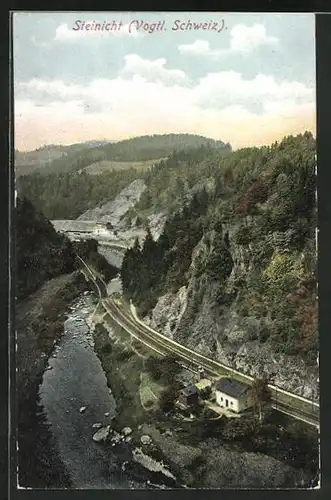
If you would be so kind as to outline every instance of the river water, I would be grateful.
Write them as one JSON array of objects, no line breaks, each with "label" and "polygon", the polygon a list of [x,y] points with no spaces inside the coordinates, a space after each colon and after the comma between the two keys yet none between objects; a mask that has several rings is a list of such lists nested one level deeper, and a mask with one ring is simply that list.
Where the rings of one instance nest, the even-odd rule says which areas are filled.
[{"label": "river water", "polygon": [[[64,325],[65,332],[53,355],[49,360],[49,368],[45,371],[40,389],[41,402],[44,407],[53,434],[57,442],[59,454],[71,477],[74,488],[83,489],[95,489],[144,488],[144,484],[132,482],[122,471],[117,458],[112,451],[93,441],[92,437],[96,430],[91,427],[95,423],[109,424],[116,411],[116,403],[107,386],[107,382],[99,359],[93,349],[93,339],[86,322],[96,305],[96,299],[91,295],[81,297],[72,308],[72,311]],[[86,411],[80,412],[81,407],[86,407]]]}]

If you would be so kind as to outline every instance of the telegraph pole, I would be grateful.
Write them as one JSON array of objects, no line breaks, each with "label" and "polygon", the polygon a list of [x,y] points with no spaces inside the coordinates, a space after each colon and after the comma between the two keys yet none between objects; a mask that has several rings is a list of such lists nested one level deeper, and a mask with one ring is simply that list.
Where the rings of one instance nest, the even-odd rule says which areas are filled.
[{"label": "telegraph pole", "polygon": [[312,414],[314,410],[314,390],[312,387]]},{"label": "telegraph pole", "polygon": [[277,409],[278,400],[277,397],[277,387],[275,384],[276,392],[276,411]]},{"label": "telegraph pole", "polygon": [[275,388],[275,406],[276,408],[274,409],[278,410],[277,409],[278,400],[277,387],[275,383],[275,376],[276,376],[274,372],[272,375],[272,379],[270,376],[269,379],[271,381]]}]

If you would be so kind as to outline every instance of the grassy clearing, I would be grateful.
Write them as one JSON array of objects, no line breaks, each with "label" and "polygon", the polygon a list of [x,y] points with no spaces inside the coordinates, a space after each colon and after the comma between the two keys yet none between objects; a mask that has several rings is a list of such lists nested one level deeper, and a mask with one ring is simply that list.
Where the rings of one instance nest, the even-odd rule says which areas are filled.
[{"label": "grassy clearing", "polygon": [[158,402],[160,395],[165,388],[163,384],[153,381],[150,375],[146,372],[141,372],[140,377],[140,381],[141,381],[139,390],[140,392],[140,397],[142,406],[147,410],[156,409],[158,405]]},{"label": "grassy clearing", "polygon": [[158,163],[163,160],[165,160],[168,158],[160,158],[143,161],[113,161],[103,160],[91,164],[85,168],[86,172],[91,175],[98,175],[104,172],[110,171],[114,171],[127,170],[133,168],[139,171],[145,171],[153,165]]},{"label": "grassy clearing", "polygon": [[141,422],[146,421],[147,413],[151,416],[151,410],[158,410],[158,405],[159,397],[163,390],[169,386],[168,379],[155,381],[145,370],[145,362],[148,357],[155,353],[149,349],[140,342],[133,338],[123,329],[108,317],[107,323],[115,334],[111,337],[108,330],[102,325],[98,324],[95,329],[94,336],[96,351],[100,359],[107,378],[109,387],[111,387],[117,403],[117,414],[116,421],[121,423],[122,427],[126,425],[133,427]]}]

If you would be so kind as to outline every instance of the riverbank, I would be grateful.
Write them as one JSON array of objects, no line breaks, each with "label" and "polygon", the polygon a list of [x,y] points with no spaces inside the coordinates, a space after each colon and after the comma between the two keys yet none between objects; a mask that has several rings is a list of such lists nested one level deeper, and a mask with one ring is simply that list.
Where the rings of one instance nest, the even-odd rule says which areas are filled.
[{"label": "riverbank", "polygon": [[17,437],[19,449],[18,456],[18,475],[20,487],[45,488],[71,488],[71,481],[65,466],[60,459],[58,455],[54,438],[50,430],[40,402],[38,392],[48,361],[64,332],[63,324],[70,305],[79,295],[88,290],[88,285],[81,274],[77,271],[71,274],[60,276],[47,282],[36,292],[16,306],[16,322],[17,340],[16,365],[18,369],[16,379],[17,401],[17,420],[18,432]]},{"label": "riverbank", "polygon": [[[144,433],[144,426],[146,422],[150,425],[156,425],[158,420],[152,405],[144,405],[145,397],[144,393],[147,389],[146,379],[140,375],[147,375],[144,366],[144,361],[151,353],[140,343],[135,341],[122,329],[112,322],[110,328],[107,320],[107,329],[100,324],[96,325],[93,334],[95,345],[95,350],[99,357],[107,378],[108,384],[116,401],[116,415],[111,424],[112,431],[105,445],[111,447],[116,446],[116,452],[126,463],[126,472],[130,471],[135,477],[144,478],[153,484],[179,488],[183,484],[180,467],[173,468],[171,464],[163,464],[164,455],[156,441],[150,440],[149,436]],[[124,428],[130,428],[129,442],[117,438],[123,435]],[[163,391],[167,386],[159,383],[158,392]]]},{"label": "riverbank", "polygon": [[[158,401],[148,409],[142,404],[141,391],[145,370],[144,361],[153,353],[137,341],[135,341],[115,323],[107,317],[105,326],[97,325],[94,332],[95,348],[117,403],[117,414],[111,425],[115,431],[121,432],[126,425],[132,429],[130,444],[131,451],[137,448],[164,465],[176,478],[177,483],[183,486],[194,488],[308,488],[316,485],[316,469],[318,461],[318,447],[317,434],[301,425],[279,417],[260,426],[254,419],[249,420],[242,417],[237,423],[230,421],[234,419],[222,419],[218,422],[212,422],[205,418],[190,421],[186,421],[176,412],[164,413],[158,406]],[[142,446],[142,436],[148,436],[149,444]],[[105,445],[112,446],[112,434]]]}]

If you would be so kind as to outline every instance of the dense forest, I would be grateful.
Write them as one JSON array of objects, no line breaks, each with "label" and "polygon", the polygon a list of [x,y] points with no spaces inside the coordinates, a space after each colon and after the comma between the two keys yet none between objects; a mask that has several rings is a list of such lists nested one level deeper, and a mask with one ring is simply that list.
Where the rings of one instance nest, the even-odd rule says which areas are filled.
[{"label": "dense forest", "polygon": [[[231,148],[219,141],[213,144],[209,142],[201,145],[195,136],[187,135],[190,139],[195,138],[195,146],[190,148],[172,152],[168,149],[169,158],[153,165],[145,172],[130,168],[125,170],[105,172],[98,175],[90,175],[83,170],[66,172],[41,173],[39,171],[29,175],[22,176],[17,179],[17,186],[19,194],[31,200],[37,208],[45,214],[50,220],[59,219],[75,219],[87,210],[112,200],[126,186],[134,180],[139,178],[144,179],[149,188],[141,206],[148,204],[148,197],[158,200],[159,204],[168,203],[170,195],[173,202],[179,202],[186,189],[194,185],[199,177],[199,170],[193,167],[200,164],[205,159],[218,158],[230,153]],[[154,136],[157,146],[162,138],[168,138],[169,146],[176,144],[175,138],[172,143],[168,137],[178,138],[178,145],[190,143],[179,140],[186,136],[170,135],[172,136]],[[163,181],[168,187],[166,196],[157,188]],[[127,142],[128,147],[131,143],[136,144],[136,139],[110,145],[117,146]],[[90,162],[86,155],[81,160],[86,167]],[[142,139],[144,144],[148,144],[147,138],[137,138],[138,145]],[[154,150],[152,146],[149,155],[153,154]],[[185,184],[180,179],[184,174]]]},{"label": "dense forest", "polygon": [[138,172],[134,169],[129,169],[124,171],[106,172],[99,175],[90,175],[84,172],[43,174],[37,173],[17,178],[17,187],[19,194],[31,200],[38,210],[42,211],[48,219],[52,220],[59,219],[75,219],[89,209],[110,201],[128,184],[134,180],[143,176],[143,174]]},{"label": "dense forest", "polygon": [[60,275],[72,272],[81,265],[76,258],[76,253],[100,270],[107,280],[116,275],[117,270],[107,262],[105,258],[97,252],[97,242],[93,240],[86,242],[72,243],[65,235],[57,233],[51,223],[41,212],[37,211],[29,200],[18,198],[16,210],[16,280],[16,294],[19,301],[27,297],[34,292],[47,281]]},{"label": "dense forest", "polygon": [[23,299],[35,291],[45,282],[61,274],[72,272],[76,268],[75,256],[71,242],[63,235],[57,233],[52,225],[41,212],[38,212],[29,200],[18,198],[16,210],[16,286],[18,299]]},{"label": "dense forest", "polygon": [[[155,305],[159,297],[169,291],[177,291],[194,277],[198,283],[195,298],[195,310],[199,305],[199,296],[208,283],[218,284],[218,308],[231,307],[242,317],[258,317],[265,325],[259,332],[259,341],[272,343],[276,350],[290,354],[302,353],[309,360],[316,359],[317,346],[316,323],[315,187],[315,140],[310,132],[302,135],[285,137],[281,142],[259,148],[246,148],[221,157],[211,150],[209,158],[205,156],[196,161],[192,158],[185,161],[175,156],[150,171],[149,188],[143,195],[139,207],[142,214],[170,204],[182,192],[180,208],[169,217],[158,241],[154,241],[149,231],[141,248],[136,240],[134,247],[126,252],[122,267],[122,281],[125,294],[139,306],[142,314],[149,312]],[[195,255],[198,244],[206,250]],[[173,172],[169,166],[169,161],[173,163]]]},{"label": "dense forest", "polygon": [[225,145],[222,141],[218,141],[198,135],[192,134],[165,134],[161,135],[143,136],[125,140],[116,143],[103,146],[102,149],[105,153],[107,159],[127,161],[135,161],[162,158],[167,156],[173,152],[201,146],[209,146],[213,148],[230,148],[230,145]]},{"label": "dense forest", "polygon": [[[128,162],[133,161],[142,161],[162,158],[169,156],[172,152],[199,146],[208,146],[219,149],[222,148],[231,149],[230,145],[228,144],[201,136],[192,134],[166,134],[164,135],[157,135],[137,137],[116,142],[110,142],[103,144],[91,145],[94,143],[82,143],[81,148],[79,144],[65,147],[63,154],[54,150],[57,154],[53,161],[44,163],[37,171],[42,174],[72,172],[78,171],[83,169],[92,163],[103,160]],[[22,155],[17,151],[15,155],[17,164],[22,163]],[[29,153],[29,158],[39,158],[43,151],[38,154]],[[29,173],[35,170],[31,164],[27,173]],[[22,166],[17,172],[23,174]]]},{"label": "dense forest", "polygon": [[80,155],[84,149],[90,149],[104,144],[107,141],[90,141],[86,142],[78,143],[66,146],[62,145],[46,145],[35,150],[22,152],[17,150],[14,153],[14,162],[17,176],[29,174],[39,169],[48,165],[56,159],[62,158],[65,162],[68,156],[70,157]]}]

